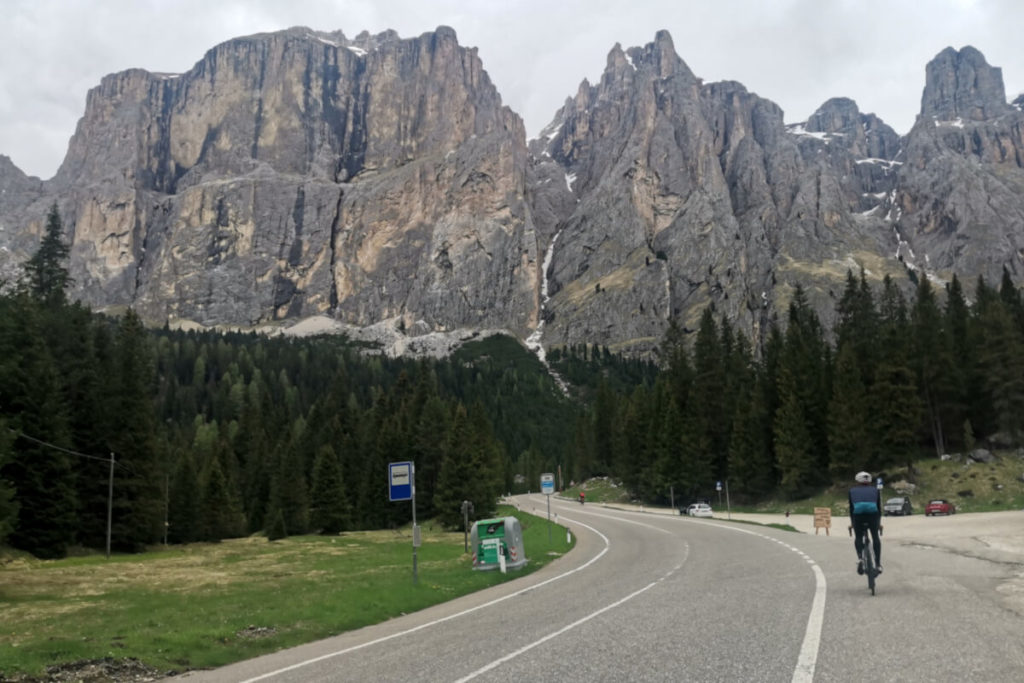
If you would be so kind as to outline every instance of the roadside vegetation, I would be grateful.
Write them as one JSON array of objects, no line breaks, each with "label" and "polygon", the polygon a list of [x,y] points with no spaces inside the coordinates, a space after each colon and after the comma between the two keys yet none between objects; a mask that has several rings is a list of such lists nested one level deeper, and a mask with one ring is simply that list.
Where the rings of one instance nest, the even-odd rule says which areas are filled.
[{"label": "roadside vegetation", "polygon": [[413,585],[411,529],[348,532],[334,536],[295,536],[270,543],[263,536],[156,548],[140,554],[105,556],[96,553],[56,560],[39,560],[27,554],[7,551],[0,557],[0,681],[19,675],[43,676],[47,667],[104,658],[139,659],[147,668],[162,673],[217,666],[326,637],[390,619],[531,573],[567,552],[576,541],[568,539],[564,528],[553,523],[549,541],[548,520],[501,505],[497,514],[520,518],[529,564],[517,571],[473,571],[462,533],[446,531],[434,523],[422,524],[422,544],[418,551],[417,583]]}]

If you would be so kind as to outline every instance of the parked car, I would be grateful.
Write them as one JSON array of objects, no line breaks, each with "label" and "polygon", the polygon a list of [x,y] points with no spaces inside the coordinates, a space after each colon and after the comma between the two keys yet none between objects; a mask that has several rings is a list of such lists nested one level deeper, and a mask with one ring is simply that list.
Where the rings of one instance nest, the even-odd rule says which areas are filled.
[{"label": "parked car", "polygon": [[694,509],[690,512],[690,515],[696,517],[707,517],[709,518],[713,516],[713,512],[711,506],[704,503],[693,506]]},{"label": "parked car", "polygon": [[944,499],[932,499],[927,505],[925,509],[925,516],[943,514],[948,515],[955,514],[956,510],[954,504]]},{"label": "parked car", "polygon": [[699,504],[698,503],[694,503],[684,507],[680,507],[680,514],[686,516],[691,516],[693,512]]},{"label": "parked car", "polygon": [[888,499],[883,506],[883,511],[886,516],[893,515],[912,515],[912,505],[909,497],[902,496]]}]

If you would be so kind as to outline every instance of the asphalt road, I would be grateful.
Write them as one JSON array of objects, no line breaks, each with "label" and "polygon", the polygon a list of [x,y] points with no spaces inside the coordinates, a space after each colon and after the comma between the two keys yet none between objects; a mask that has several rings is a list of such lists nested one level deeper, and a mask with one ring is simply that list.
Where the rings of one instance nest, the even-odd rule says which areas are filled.
[{"label": "asphalt road", "polygon": [[[577,504],[555,498],[551,509],[577,536],[577,549],[540,571],[516,581],[372,627],[211,671],[193,672],[180,677],[194,683],[202,681],[583,681],[1024,681],[1024,555],[982,553],[920,541],[887,517],[891,540],[883,549],[884,572],[874,598],[854,570],[855,554],[846,536],[788,532],[763,526]],[[542,495],[518,497],[519,506],[543,516],[547,507]]]}]

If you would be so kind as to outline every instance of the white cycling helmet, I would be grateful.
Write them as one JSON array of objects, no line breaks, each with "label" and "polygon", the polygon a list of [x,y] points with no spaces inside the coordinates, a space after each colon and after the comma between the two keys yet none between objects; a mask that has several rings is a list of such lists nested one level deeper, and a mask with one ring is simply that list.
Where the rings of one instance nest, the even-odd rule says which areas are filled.
[{"label": "white cycling helmet", "polygon": [[871,483],[872,479],[872,475],[865,471],[860,471],[855,477],[856,482],[864,484]]}]

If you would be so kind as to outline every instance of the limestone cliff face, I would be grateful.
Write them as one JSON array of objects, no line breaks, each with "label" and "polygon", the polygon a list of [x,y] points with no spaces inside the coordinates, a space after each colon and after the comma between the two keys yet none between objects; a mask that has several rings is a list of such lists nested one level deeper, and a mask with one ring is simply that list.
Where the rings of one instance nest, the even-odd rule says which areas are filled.
[{"label": "limestone cliff face", "polygon": [[583,82],[528,149],[520,118],[503,106],[474,49],[459,47],[454,31],[444,28],[406,40],[392,32],[354,37],[299,28],[231,40],[214,48],[187,73],[173,75],[131,70],[106,77],[92,92],[63,164],[50,182],[28,177],[0,156],[0,281],[36,248],[49,205],[57,201],[71,236],[74,295],[99,308],[133,306],[151,323],[189,319],[206,325],[261,326],[321,315],[358,328],[389,321],[398,335],[500,328],[524,338],[544,324],[530,344],[596,343],[632,353],[651,353],[674,315],[690,330],[708,306],[756,341],[776,316],[783,320],[795,287],[802,286],[828,327],[848,270],[912,286],[909,269],[942,282],[957,273],[966,284],[981,275],[994,284],[1005,268],[1018,284],[1024,275],[1024,102],[1006,103],[1001,73],[974,48],[946,49],[927,65],[921,115],[904,138],[847,98],[829,99],[806,122],[786,126],[779,106],[734,82],[705,83],[684,64],[664,30],[644,47],[612,48],[599,83]]},{"label": "limestone cliff face", "polygon": [[786,127],[779,107],[732,82],[702,84],[676,55],[669,34],[661,31],[645,48],[612,49],[599,85],[584,83],[532,146],[535,170],[558,164],[568,172],[577,201],[555,229],[560,233],[549,272],[553,294],[546,310],[546,344],[593,342],[645,352],[657,342],[671,315],[693,330],[700,313],[709,305],[756,340],[774,315],[783,318],[795,286],[803,287],[827,324],[835,314],[835,299],[848,269],[877,280],[889,274],[909,289],[911,268],[943,282],[956,273],[967,282],[981,275],[997,283],[1005,266],[1018,283],[1024,280],[1024,207],[1020,109],[1006,104],[1000,70],[989,67],[976,49],[945,50],[929,65],[919,124],[903,139],[873,114],[864,114],[847,98],[830,99],[804,123]]},{"label": "limestone cliff face", "polygon": [[896,209],[901,213],[897,225],[908,246],[906,259],[919,267],[948,279],[953,273],[973,279],[982,274],[990,284],[998,283],[1004,267],[1019,286],[1024,280],[1024,112],[1006,102],[1001,70],[988,65],[978,50],[967,46],[958,52],[950,48],[940,53],[927,67],[927,82],[922,98],[922,111],[906,141],[905,155],[895,198]]},{"label": "limestone cliff face", "polygon": [[[646,352],[658,343],[670,316],[680,316],[683,326],[693,329],[707,305],[737,322],[748,335],[759,337],[774,314],[784,309],[796,284],[804,285],[821,308],[829,307],[829,289],[858,263],[892,249],[892,238],[880,220],[860,213],[882,202],[875,196],[866,208],[864,197],[891,188],[887,166],[898,148],[896,135],[874,117],[863,117],[851,101],[827,103],[808,124],[787,131],[780,108],[733,82],[702,84],[676,54],[669,34],[661,31],[650,45],[623,51],[617,45],[609,55],[604,75],[595,87],[585,82],[548,127],[543,147],[533,146],[540,167],[550,159],[566,167],[578,202],[562,225],[550,273],[553,295],[548,305],[548,343],[594,342]],[[861,162],[882,164],[880,171],[861,170]]]},{"label": "limestone cliff face", "polygon": [[322,33],[303,28],[236,39],[213,48],[190,72],[174,75],[132,70],[108,76],[92,91],[65,160],[47,189],[58,199],[72,235],[72,271],[78,294],[96,306],[131,305],[152,322],[181,318],[209,325],[250,325],[326,312],[358,326],[395,316],[408,325],[422,319],[430,329],[498,324],[524,333],[536,316],[538,278],[535,240],[525,201],[526,163],[525,136],[520,118],[503,106],[474,49],[459,47],[454,30],[445,27],[406,41],[391,32],[348,39],[340,32]]}]

